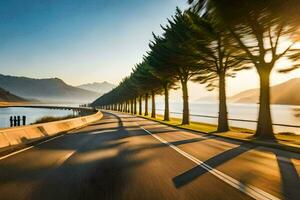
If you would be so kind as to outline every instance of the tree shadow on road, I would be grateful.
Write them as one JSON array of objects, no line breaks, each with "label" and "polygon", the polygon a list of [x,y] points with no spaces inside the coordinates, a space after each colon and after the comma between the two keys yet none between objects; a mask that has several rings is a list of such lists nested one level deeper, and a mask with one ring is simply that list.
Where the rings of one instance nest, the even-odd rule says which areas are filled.
[{"label": "tree shadow on road", "polygon": [[[110,122],[115,123],[115,127],[100,126],[94,129],[84,129],[73,134],[68,134],[56,140],[38,145],[34,148],[34,152],[29,151],[22,155],[23,159],[10,160],[0,164],[0,170],[8,173],[0,175],[1,182],[0,187],[0,192],[6,184],[16,183],[29,185],[26,187],[5,189],[1,195],[1,199],[14,199],[17,195],[19,199],[94,199],[98,197],[102,199],[119,199],[123,194],[126,185],[132,177],[133,172],[136,167],[152,160],[155,153],[142,157],[136,155],[143,151],[158,148],[163,148],[167,147],[166,145],[152,140],[144,142],[139,145],[131,145],[132,140],[127,139],[131,137],[148,135],[150,137],[148,133],[140,129],[132,130],[128,130],[128,127],[140,127],[126,122],[131,122],[127,118],[124,125],[122,116],[106,114],[102,123]],[[173,145],[178,145],[205,140],[206,138],[196,138],[172,142]],[[48,158],[54,161],[43,161],[43,156]],[[33,187],[30,183],[37,182],[38,184]],[[109,152],[115,152],[111,156]],[[25,158],[29,161],[24,163]],[[58,160],[55,162],[56,156]],[[39,164],[42,160],[43,164]],[[18,189],[18,193],[14,192]],[[49,158],[54,157],[55,159]]]},{"label": "tree shadow on road", "polygon": [[300,155],[295,156],[296,154],[290,152],[286,152],[279,150],[274,150],[274,153],[276,156],[277,161],[280,172],[282,185],[282,191],[285,199],[288,200],[298,200],[300,197],[300,181],[299,176],[295,167],[291,159],[300,159]]},{"label": "tree shadow on road", "polygon": [[[254,148],[254,146],[252,145],[246,144],[242,144],[239,146],[231,149],[221,153],[211,158],[204,162],[204,164],[208,165],[213,168],[215,168],[228,161]],[[173,182],[176,188],[179,188],[184,186],[193,181],[204,174],[208,172],[203,166],[204,165],[197,165],[197,166],[173,178]]]},{"label": "tree shadow on road", "polygon": [[[300,155],[293,153],[274,149],[268,148],[268,151],[275,154],[279,169],[279,172],[281,176],[281,186],[282,192],[284,199],[289,200],[295,200],[299,199],[300,195],[300,181],[299,176],[295,167],[291,159],[295,159],[300,160]],[[248,151],[255,148],[255,146],[248,144],[242,144],[235,148],[228,150],[217,155],[211,158],[204,162],[205,164],[211,166],[209,167],[215,168]],[[203,167],[203,165],[197,165],[197,166],[173,178],[173,182],[176,188],[180,188],[190,183],[208,172],[209,171]],[[243,183],[244,181],[239,180]]]},{"label": "tree shadow on road", "polygon": [[[270,148],[266,151],[273,153],[276,157],[281,177],[282,192],[285,199],[290,200],[299,199],[300,195],[300,181],[299,176],[295,167],[291,159],[295,159],[300,160],[300,155],[293,153]],[[221,141],[228,142],[234,144],[238,144],[239,146],[226,151],[219,154],[211,158],[204,162],[206,164],[214,168],[215,168],[227,162],[244,153],[257,147],[257,145],[250,144],[246,143],[241,143],[233,141],[226,139],[214,137],[214,139]],[[176,188],[179,188],[184,186],[206,173],[209,172],[199,165],[173,178],[173,182]],[[165,130],[161,126],[156,129],[151,129],[151,133],[155,134],[158,133],[170,132],[174,132],[175,135],[179,130],[168,127],[167,125]],[[204,139],[197,138],[195,139],[182,140],[170,143],[176,146],[200,141],[211,138],[208,137]],[[142,122],[142,125],[156,125],[159,123],[151,122],[150,124]],[[156,145],[152,145],[151,148],[159,147],[164,145],[158,144]],[[141,150],[142,148],[136,148]]]}]

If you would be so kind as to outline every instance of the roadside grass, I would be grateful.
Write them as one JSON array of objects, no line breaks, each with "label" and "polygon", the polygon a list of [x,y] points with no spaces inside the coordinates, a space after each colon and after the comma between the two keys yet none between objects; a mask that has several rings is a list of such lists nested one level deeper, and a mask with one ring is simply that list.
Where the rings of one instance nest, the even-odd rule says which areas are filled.
[{"label": "roadside grass", "polygon": [[[221,133],[216,132],[217,128],[217,126],[213,124],[206,123],[200,122],[196,122],[192,121],[189,125],[181,125],[181,119],[179,118],[170,118],[170,121],[164,121],[163,119],[163,115],[156,115],[156,118],[151,118],[150,116],[138,115],[139,116],[163,123],[169,125],[190,130],[214,135],[219,136],[226,138],[241,140],[246,141],[254,141],[254,142],[258,141],[262,143],[262,142],[253,137],[255,131],[250,129],[243,128],[237,127],[230,127],[230,131]],[[269,143],[274,143],[300,148],[300,135],[296,135],[295,133],[276,133],[275,136],[277,141],[267,141]]]},{"label": "roadside grass", "polygon": [[60,117],[46,116],[42,117],[36,120],[35,122],[31,123],[32,125],[35,124],[44,123],[63,120],[74,118],[74,116],[73,115],[69,115],[67,116]]}]

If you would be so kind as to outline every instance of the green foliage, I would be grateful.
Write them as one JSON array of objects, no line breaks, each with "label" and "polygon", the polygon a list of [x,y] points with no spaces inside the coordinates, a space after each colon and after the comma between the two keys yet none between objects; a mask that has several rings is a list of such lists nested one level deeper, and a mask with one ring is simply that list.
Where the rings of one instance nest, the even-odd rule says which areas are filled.
[{"label": "green foliage", "polygon": [[144,58],[143,62],[135,66],[130,76],[126,77],[115,89],[96,100],[92,105],[113,105],[123,103],[151,93],[160,94],[164,92],[167,97],[169,89],[177,89],[177,84],[180,83],[183,94],[184,109],[183,120],[185,124],[189,124],[188,95],[187,81],[193,81],[206,85],[208,90],[219,89],[219,123],[226,121],[222,128],[217,130],[227,130],[227,116],[225,83],[226,77],[235,77],[238,71],[255,67],[260,77],[261,89],[258,125],[256,134],[265,138],[274,138],[270,109],[270,98],[269,79],[271,72],[280,59],[287,58],[292,62],[292,66],[282,66],[280,72],[288,72],[300,67],[300,50],[295,46],[300,39],[300,0],[191,0],[187,0],[191,6],[187,11],[182,11],[177,8],[174,16],[167,20],[167,25],[162,26],[163,32],[160,36],[153,34],[153,41],[149,43],[150,50]]},{"label": "green foliage", "polygon": [[[297,49],[295,45],[300,39],[299,34],[300,4],[300,0],[250,0],[206,0],[201,9],[205,13],[204,16],[208,16],[219,29],[228,32],[230,39],[228,44],[231,48],[244,51],[244,57],[255,66],[260,78],[260,104],[256,136],[264,138],[274,138],[270,108],[270,75],[276,63],[281,59],[285,57],[289,59],[293,62],[293,66],[284,67],[279,71],[284,72],[292,71],[300,66],[298,62],[300,54],[300,49]],[[190,3],[204,3],[200,0],[198,1],[190,1]]]}]

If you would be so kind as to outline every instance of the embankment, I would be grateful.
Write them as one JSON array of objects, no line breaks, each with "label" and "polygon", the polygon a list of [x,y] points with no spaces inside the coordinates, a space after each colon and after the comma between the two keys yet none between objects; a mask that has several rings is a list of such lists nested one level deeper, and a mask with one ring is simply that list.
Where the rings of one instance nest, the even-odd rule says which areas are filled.
[{"label": "embankment", "polygon": [[78,128],[82,127],[90,123],[98,120],[102,118],[103,114],[99,111],[91,115],[64,120],[52,122],[38,124],[32,125],[9,128],[0,129],[0,153],[6,152],[19,147],[20,146],[25,146],[35,141],[54,136],[55,135],[69,131]]}]

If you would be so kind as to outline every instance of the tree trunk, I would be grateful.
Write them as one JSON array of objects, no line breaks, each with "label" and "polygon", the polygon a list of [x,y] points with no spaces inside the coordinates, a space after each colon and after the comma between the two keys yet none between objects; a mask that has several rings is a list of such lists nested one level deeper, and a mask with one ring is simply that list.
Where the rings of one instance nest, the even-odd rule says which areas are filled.
[{"label": "tree trunk", "polygon": [[165,98],[165,102],[164,117],[164,121],[168,121],[170,120],[169,115],[169,95],[168,84],[165,84],[164,89]]},{"label": "tree trunk", "polygon": [[229,129],[228,120],[228,116],[226,98],[226,89],[225,74],[221,73],[219,76],[219,111],[218,122],[218,126],[217,131],[220,132],[227,132]]},{"label": "tree trunk", "polygon": [[145,111],[144,115],[147,116],[148,114],[148,93],[146,93],[145,96]]},{"label": "tree trunk", "polygon": [[139,99],[139,115],[142,115],[142,96],[140,96]]},{"label": "tree trunk", "polygon": [[151,116],[152,118],[156,118],[156,114],[155,101],[155,92],[153,91],[151,92],[152,102],[152,107]]},{"label": "tree trunk", "polygon": [[181,81],[182,90],[183,96],[182,95],[183,99],[183,110],[182,121],[182,125],[188,125],[190,124],[189,113],[189,106],[188,93],[187,80],[182,80],[184,81]]},{"label": "tree trunk", "polygon": [[130,102],[131,106],[130,109],[130,113],[133,114],[134,112],[134,108],[133,99],[131,99]]},{"label": "tree trunk", "polygon": [[275,138],[273,130],[271,114],[270,107],[270,75],[271,71],[261,70],[260,72],[259,70],[260,82],[260,88],[259,109],[259,113],[257,127],[256,131],[255,136],[264,139],[273,139]]},{"label": "tree trunk", "polygon": [[132,114],[136,115],[137,113],[137,105],[136,98],[134,98],[134,113]]}]

